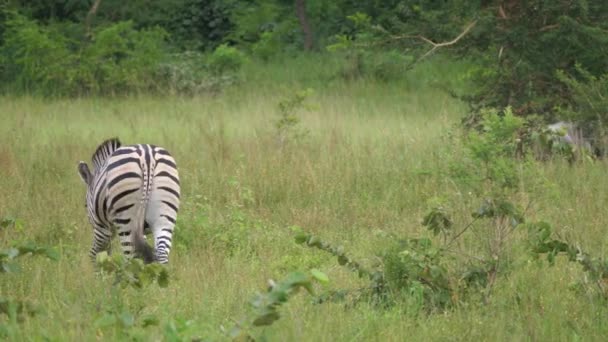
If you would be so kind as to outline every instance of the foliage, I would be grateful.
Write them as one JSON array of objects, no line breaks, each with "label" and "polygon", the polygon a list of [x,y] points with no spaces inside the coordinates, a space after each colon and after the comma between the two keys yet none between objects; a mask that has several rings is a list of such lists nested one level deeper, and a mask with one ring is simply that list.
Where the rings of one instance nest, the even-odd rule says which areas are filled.
[{"label": "foliage", "polygon": [[266,293],[257,293],[249,302],[251,310],[247,317],[236,323],[234,327],[228,331],[224,330],[227,335],[234,341],[256,341],[250,331],[255,327],[261,327],[271,325],[280,318],[279,307],[284,304],[303,287],[309,294],[314,295],[313,282],[327,283],[329,279],[324,273],[317,270],[312,270],[310,275],[299,272],[290,273],[285,279],[277,283],[270,280]]},{"label": "foliage", "polygon": [[[339,265],[346,267],[357,274],[359,278],[367,279],[370,283],[363,288],[353,291],[359,295],[353,299],[357,301],[364,299],[383,306],[395,304],[401,299],[405,299],[408,304],[408,308],[415,312],[426,310],[442,310],[453,304],[452,298],[455,290],[450,282],[447,269],[442,264],[442,251],[432,246],[431,239],[398,239],[394,241],[380,253],[381,265],[369,269],[347,255],[342,246],[335,246],[323,241],[317,236],[300,231],[295,237],[296,243],[322,250],[336,256]],[[320,297],[318,301],[322,302],[331,299],[342,298],[350,291],[338,290]]]},{"label": "foliage", "polygon": [[454,304],[453,299],[454,289],[449,277],[448,271],[444,264],[443,251],[439,248],[434,247],[431,240],[426,238],[408,239],[398,241],[394,246],[385,250],[383,254],[384,274],[386,279],[387,287],[391,290],[393,297],[399,298],[401,295],[407,299],[408,309],[414,312],[425,310],[442,310]]},{"label": "foliage", "polygon": [[125,258],[122,254],[118,253],[110,256],[105,251],[99,253],[96,258],[97,265],[105,273],[114,275],[114,285],[124,288],[128,287],[139,288],[144,288],[155,282],[162,288],[168,287],[169,282],[169,275],[167,269],[163,265],[156,263],[144,264],[142,260],[138,258]]},{"label": "foliage", "polygon": [[580,247],[578,247],[561,240],[552,238],[553,230],[550,224],[543,221],[528,224],[529,245],[533,255],[538,256],[545,253],[550,265],[555,265],[555,258],[561,254],[565,255],[570,262],[575,262],[581,265],[588,276],[591,283],[582,283],[587,288],[593,290],[604,298],[608,298],[608,259],[593,257],[587,253],[583,252]]},{"label": "foliage", "polygon": [[[95,320],[94,325],[99,329],[117,328],[122,334],[133,337],[138,332],[133,329],[137,327],[142,328],[158,325],[159,321],[157,317],[153,315],[143,315],[139,313],[132,313],[125,304],[124,295],[122,291],[128,288],[139,290],[146,288],[156,282],[160,288],[166,288],[169,284],[169,274],[165,266],[157,263],[144,264],[142,260],[138,258],[125,258],[120,252],[110,256],[104,251],[96,255],[96,264],[101,272],[101,276],[113,275],[113,282],[110,292],[110,298],[109,305],[99,317]],[[146,304],[141,304],[142,309]]]},{"label": "foliage", "polygon": [[192,52],[186,52],[184,53],[174,54],[168,57],[166,61],[162,62],[158,67],[156,74],[159,81],[167,86],[167,92],[172,95],[194,95],[212,91],[218,88],[220,80],[211,76],[205,66],[205,57],[202,53]]},{"label": "foliage", "polygon": [[24,91],[35,92],[39,90],[48,91],[52,89],[63,88],[67,86],[66,82],[65,71],[72,62],[74,56],[70,54],[68,47],[69,41],[58,32],[50,29],[42,29],[35,22],[17,14],[12,14],[6,24],[6,30],[0,58],[0,79]]},{"label": "foliage", "polygon": [[[235,5],[235,1],[205,0],[185,0],[177,1],[169,0],[161,3],[167,3],[168,10],[166,15],[160,15],[160,19],[154,23],[168,31],[172,38],[173,44],[182,50],[195,50],[210,51],[218,47],[226,38],[234,28],[234,24],[230,17]],[[142,12],[138,12],[140,18],[145,19]],[[149,7],[147,1],[143,8]],[[126,16],[130,19],[134,16]],[[158,15],[158,11],[154,13]]]},{"label": "foliage", "polygon": [[511,106],[517,115],[539,114],[550,120],[555,118],[555,108],[575,104],[574,93],[560,82],[556,74],[557,69],[572,77],[576,77],[576,65],[579,64],[593,75],[598,76],[606,70],[607,65],[598,46],[606,46],[608,39],[605,34],[608,5],[602,1],[574,1],[569,3],[540,1],[514,2],[492,1],[493,6],[481,8],[479,12],[480,21],[470,45],[481,53],[475,56],[478,67],[471,71],[471,79],[475,87],[472,94],[463,94],[475,111],[485,107],[502,107]]},{"label": "foliage", "polygon": [[424,217],[422,221],[422,225],[428,227],[428,229],[432,231],[435,236],[443,232],[446,232],[451,229],[453,224],[452,220],[446,210],[446,208],[441,205],[437,205],[432,207],[429,211]]},{"label": "foliage", "polygon": [[275,124],[277,131],[280,146],[283,146],[290,141],[298,141],[304,138],[308,133],[307,129],[300,128],[301,120],[297,112],[302,108],[306,109],[311,108],[311,105],[304,102],[315,92],[310,88],[296,92],[278,103],[278,107],[279,113],[279,117]]},{"label": "foliage", "polygon": [[[59,260],[59,253],[53,248],[38,245],[32,242],[22,244],[18,244],[13,247],[0,249],[0,273],[16,273],[20,272],[20,267],[16,263],[15,259],[28,255],[36,255],[43,256],[51,260],[55,261]],[[0,296],[0,315],[5,314],[13,325],[23,321],[26,316],[33,316],[40,313],[41,309],[30,301]],[[9,325],[0,322],[0,337],[8,335],[10,329]],[[2,226],[6,227],[10,224],[15,224],[16,220],[12,219],[2,219]]]},{"label": "foliage", "polygon": [[28,243],[22,244],[13,247],[0,250],[0,273],[6,273],[17,272],[20,270],[19,266],[15,263],[15,259],[27,255],[37,255],[44,256],[55,261],[59,259],[59,253],[53,248],[40,246],[32,242]]},{"label": "foliage", "polygon": [[132,22],[120,22],[97,30],[93,42],[72,40],[55,26],[40,26],[36,22],[14,13],[7,22],[7,30],[5,34],[5,42],[0,61],[1,78],[17,91],[39,93],[46,95],[113,94],[133,91],[156,90],[156,82],[152,76],[159,62],[164,58],[163,45],[165,34],[161,29],[134,30]]},{"label": "foliage", "polygon": [[235,48],[230,46],[223,44],[216,48],[209,58],[209,65],[211,72],[215,75],[224,75],[227,73],[232,73],[238,71],[241,67],[245,61],[245,56]]},{"label": "foliage", "polygon": [[155,81],[152,76],[160,60],[164,59],[164,53],[162,47],[165,34],[161,29],[155,29],[136,31],[133,27],[132,22],[121,22],[102,29],[95,36],[93,44],[85,48],[81,56],[81,64],[87,65],[84,70],[76,70],[76,77],[88,91],[101,94],[116,93],[122,93],[132,90],[154,90]]},{"label": "foliage", "polygon": [[266,60],[284,51],[290,50],[291,45],[298,44],[300,39],[294,34],[297,26],[295,15],[291,6],[286,6],[280,1],[265,1],[255,0],[244,3],[240,3],[231,13],[231,20],[234,24],[234,29],[227,35],[226,40],[232,41],[243,47],[251,50],[256,57]]},{"label": "foliage", "polygon": [[[122,21],[132,21],[137,30],[155,27],[160,27],[171,35],[171,45],[180,50],[193,50],[197,51],[210,50],[220,44],[233,27],[230,16],[233,5],[233,1],[201,0],[157,0],[152,2],[140,0],[135,0],[126,2],[117,0],[101,0],[93,21],[94,26],[103,26]],[[83,0],[70,1],[58,0],[40,1],[8,0],[9,8],[16,10],[30,18],[45,24],[53,22],[69,22],[80,23],[85,21],[93,1]],[[0,37],[2,33],[2,24],[0,20]]]},{"label": "foliage", "polygon": [[159,65],[155,74],[155,79],[163,85],[159,90],[172,95],[191,96],[210,93],[215,94],[232,85],[239,83],[240,79],[238,73],[241,67],[246,60],[244,56],[237,50],[231,47],[225,46],[221,46],[211,54],[205,54],[197,52],[186,52],[173,54]]},{"label": "foliage", "polygon": [[[328,252],[336,256],[340,265],[348,266],[362,277],[369,277],[371,294],[386,303],[394,302],[399,298],[405,299],[413,312],[441,310],[451,307],[468,288],[482,286],[485,300],[489,299],[492,288],[503,270],[507,252],[512,241],[513,231],[524,222],[524,212],[512,199],[518,193],[522,167],[516,159],[519,145],[519,135],[524,123],[523,119],[514,116],[509,107],[499,114],[495,111],[485,111],[481,125],[483,134],[475,131],[468,132],[463,145],[465,152],[462,156],[456,155],[452,162],[453,168],[449,175],[481,203],[477,209],[471,213],[472,221],[461,226],[452,217],[452,211],[443,200],[433,199],[429,210],[421,222],[434,236],[443,236],[442,242],[436,248],[430,238],[402,239],[391,236],[391,240],[380,253],[382,267],[368,270],[345,255],[343,249],[321,241],[317,236],[301,233],[296,237],[296,241]],[[448,271],[448,255],[469,255],[458,250],[471,233],[476,240],[489,241],[474,257],[462,256],[451,260],[452,269]]]},{"label": "foliage", "polygon": [[451,176],[456,180],[468,187],[468,191],[472,190],[479,195],[486,193],[499,197],[517,190],[519,176],[518,163],[515,158],[519,156],[521,143],[520,136],[524,126],[524,120],[515,116],[510,108],[506,108],[502,113],[494,109],[487,109],[482,112],[481,132],[473,131],[468,132],[464,140],[465,158],[456,160],[452,165]]},{"label": "foliage", "polygon": [[575,66],[576,72],[573,76],[561,70],[557,72],[557,77],[562,83],[566,85],[572,97],[572,102],[559,110],[560,114],[566,118],[578,123],[582,130],[582,132],[597,150],[597,154],[604,155],[606,154],[608,143],[607,131],[608,127],[608,100],[608,73],[600,74],[594,74],[584,69],[580,63]]},{"label": "foliage", "polygon": [[364,13],[358,12],[354,14],[347,16],[348,20],[352,21],[355,31],[349,35],[345,34],[336,35],[334,44],[329,45],[327,49],[332,52],[342,54],[346,60],[346,64],[340,72],[341,77],[347,79],[354,79],[362,77],[368,77],[377,79],[383,81],[389,81],[398,79],[410,68],[414,61],[413,57],[398,50],[390,47],[380,46],[376,46],[376,42],[382,40],[382,34],[378,32],[378,28],[372,25],[372,18]]}]

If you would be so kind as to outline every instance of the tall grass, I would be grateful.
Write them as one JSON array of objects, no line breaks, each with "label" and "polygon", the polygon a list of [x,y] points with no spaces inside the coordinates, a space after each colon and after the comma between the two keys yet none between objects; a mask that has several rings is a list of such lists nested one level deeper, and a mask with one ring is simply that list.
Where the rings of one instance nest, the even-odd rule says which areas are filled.
[{"label": "tall grass", "polygon": [[[332,288],[354,287],[360,282],[335,265],[335,261],[295,245],[289,227],[296,224],[329,240],[341,243],[355,256],[372,263],[371,255],[383,247],[382,232],[414,237],[423,233],[420,223],[429,198],[446,193],[464,199],[455,205],[464,221],[472,207],[444,173],[461,148],[445,145],[445,136],[464,114],[466,107],[430,85],[432,80],[458,76],[446,67],[430,64],[397,82],[385,83],[367,79],[348,82],[325,77],[335,69],[328,60],[300,58],[278,64],[248,66],[244,73],[246,82],[215,96],[188,98],[154,98],[145,96],[117,99],[84,99],[47,101],[30,97],[0,98],[0,218],[17,217],[24,225],[0,231],[0,247],[27,240],[60,247],[61,262],[22,259],[22,273],[0,276],[0,295],[32,300],[45,310],[40,315],[28,318],[8,334],[9,340],[41,340],[66,341],[126,339],[118,330],[97,328],[93,323],[107,306],[110,283],[96,277],[86,255],[93,236],[84,209],[84,187],[76,172],[77,161],[87,160],[102,140],[116,135],[125,143],[148,142],[167,147],[177,160],[182,180],[183,198],[170,265],[171,283],[168,289],[144,289],[145,306],[142,312],[157,314],[161,325],[138,330],[135,339],[148,340],[169,339],[171,324],[184,335],[221,339],[219,325],[229,325],[245,311],[245,302],[271,278],[281,278],[287,271],[320,268],[330,276]],[[602,319],[608,314],[605,304],[571,291],[569,285],[582,277],[580,269],[559,260],[553,269],[523,254],[516,256],[512,273],[498,282],[493,299],[488,305],[467,304],[441,315],[418,315],[401,305],[384,311],[364,304],[348,308],[338,304],[311,305],[307,296],[297,297],[282,309],[284,318],[262,332],[273,341],[525,340],[602,340],[608,331]],[[597,256],[605,256],[607,216],[604,209],[607,183],[602,162],[569,167],[560,161],[537,165],[542,181],[528,192],[533,204],[528,215],[553,222],[558,232],[582,244]],[[309,109],[299,109],[300,127],[310,133],[281,145],[276,136],[277,104],[303,88],[314,88]],[[141,305],[141,295],[127,289],[125,302],[134,311]]]}]

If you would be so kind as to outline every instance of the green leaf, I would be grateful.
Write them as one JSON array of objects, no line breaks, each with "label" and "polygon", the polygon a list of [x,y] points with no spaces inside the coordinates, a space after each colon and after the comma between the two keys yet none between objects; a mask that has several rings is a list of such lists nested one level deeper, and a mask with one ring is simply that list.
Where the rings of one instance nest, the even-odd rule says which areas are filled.
[{"label": "green leaf", "polygon": [[159,287],[164,288],[168,287],[169,283],[169,274],[167,270],[166,269],[162,269],[159,274],[157,280]]},{"label": "green leaf", "polygon": [[94,325],[99,328],[103,328],[111,326],[116,324],[117,322],[117,318],[114,314],[108,313],[106,313],[106,314],[99,318],[94,322]]},{"label": "green leaf", "polygon": [[52,248],[46,248],[45,251],[45,256],[54,261],[58,261],[60,259],[60,255],[58,251],[56,249]]},{"label": "green leaf", "polygon": [[157,316],[151,314],[141,318],[143,327],[154,326],[158,326],[160,322],[160,321]]},{"label": "green leaf", "polygon": [[317,247],[321,247],[321,241],[319,237],[315,236],[310,236],[307,243],[310,246]]},{"label": "green leaf", "polygon": [[120,318],[121,323],[123,327],[128,328],[132,327],[134,324],[134,320],[135,322],[134,316],[129,312],[125,311],[121,313]]},{"label": "green leaf", "polygon": [[96,255],[96,260],[97,264],[102,264],[106,263],[109,259],[108,253],[106,251],[102,251]]},{"label": "green leaf", "polygon": [[306,242],[308,238],[308,234],[307,234],[303,232],[299,232],[301,233],[297,233],[295,237],[295,242],[298,244],[302,244]]},{"label": "green leaf", "polygon": [[14,226],[16,222],[16,219],[8,217],[1,220],[0,221],[0,228],[6,228]]},{"label": "green leaf", "polygon": [[2,271],[5,273],[16,273],[20,271],[20,266],[17,264],[13,262],[2,262],[1,267],[2,265]]},{"label": "green leaf", "polygon": [[552,251],[547,254],[547,259],[550,265],[554,265],[555,261],[555,253],[556,252]]},{"label": "green leaf", "polygon": [[314,279],[315,279],[321,283],[325,284],[329,283],[329,279],[327,275],[319,270],[317,269],[312,269],[311,272],[312,275]]},{"label": "green leaf", "polygon": [[280,318],[280,314],[275,310],[266,310],[263,314],[259,316],[254,319],[253,324],[255,326],[267,326],[272,324],[272,323]]}]

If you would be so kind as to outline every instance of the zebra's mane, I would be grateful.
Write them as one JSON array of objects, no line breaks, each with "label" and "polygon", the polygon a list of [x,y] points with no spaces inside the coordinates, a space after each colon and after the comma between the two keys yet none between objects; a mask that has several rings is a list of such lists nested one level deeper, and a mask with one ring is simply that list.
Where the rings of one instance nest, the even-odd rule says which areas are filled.
[{"label": "zebra's mane", "polygon": [[101,143],[96,150],[92,157],[92,162],[94,166],[95,170],[99,170],[103,165],[108,157],[117,149],[122,145],[118,138],[110,138]]}]

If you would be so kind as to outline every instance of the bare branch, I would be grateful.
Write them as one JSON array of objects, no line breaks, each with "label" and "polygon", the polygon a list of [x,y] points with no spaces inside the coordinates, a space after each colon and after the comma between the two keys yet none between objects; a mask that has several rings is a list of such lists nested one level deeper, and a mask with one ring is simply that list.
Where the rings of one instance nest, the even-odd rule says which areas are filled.
[{"label": "bare branch", "polygon": [[551,30],[559,27],[561,25],[557,24],[550,24],[552,25],[547,25],[540,28],[539,31],[542,32]]},{"label": "bare branch", "polygon": [[452,45],[456,43],[460,40],[475,26],[476,22],[475,20],[467,25],[463,32],[462,32],[455,38],[452,41],[440,43],[435,43],[432,41],[424,37],[420,36],[418,37],[422,40],[432,45],[433,45],[432,49],[427,52],[421,57],[417,60],[419,61],[432,53],[438,48]]},{"label": "bare branch", "polygon": [[[414,61],[407,66],[407,69],[411,69],[414,65],[430,55],[438,49],[444,47],[454,45],[470,32],[471,29],[476,25],[477,21],[473,21],[467,25],[463,31],[456,37],[450,41],[437,43],[432,40],[421,35],[392,35],[388,38],[380,41],[377,41],[371,44],[355,44],[355,46],[369,47],[370,46],[381,45],[399,40],[409,39],[422,41],[432,46],[432,48],[425,53],[419,58]],[[375,27],[375,29],[385,33],[387,33],[387,31],[380,27]]]}]

